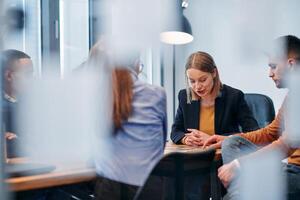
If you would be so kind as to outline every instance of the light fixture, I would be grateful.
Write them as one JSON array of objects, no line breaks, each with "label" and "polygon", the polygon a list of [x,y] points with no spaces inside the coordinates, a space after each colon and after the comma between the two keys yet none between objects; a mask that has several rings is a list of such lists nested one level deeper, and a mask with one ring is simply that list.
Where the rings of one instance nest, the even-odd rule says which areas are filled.
[{"label": "light fixture", "polygon": [[188,4],[188,0],[182,0],[182,8],[184,8],[184,9],[188,7],[189,3]]},{"label": "light fixture", "polygon": [[[165,26],[163,30],[164,31],[160,33],[160,38],[161,42],[168,44],[171,44],[173,47],[173,53],[172,66],[173,78],[172,76],[173,84],[173,115],[175,119],[175,113],[176,107],[175,109],[176,91],[176,80],[175,82],[176,77],[175,56],[175,45],[180,45],[189,43],[193,41],[193,38],[191,26],[187,19],[183,14],[183,8],[185,8],[188,6],[187,1],[177,0],[168,0],[170,1],[164,0],[169,3],[166,8],[167,18]],[[163,67],[161,70],[164,71]]]},{"label": "light fixture", "polygon": [[167,20],[164,28],[160,35],[160,40],[164,43],[176,45],[186,44],[192,42],[193,38],[191,26],[187,19],[183,14],[183,8],[187,8],[186,7],[182,7],[183,3],[188,1],[176,0],[172,0],[172,3],[167,4],[169,11],[166,12],[171,16],[167,16]]},{"label": "light fixture", "polygon": [[181,16],[181,20],[178,24],[178,26],[173,29],[169,29],[168,31],[165,31],[160,34],[160,40],[165,43],[169,44],[178,45],[185,44],[189,43],[193,41],[193,37],[191,27],[188,21],[184,15]]}]

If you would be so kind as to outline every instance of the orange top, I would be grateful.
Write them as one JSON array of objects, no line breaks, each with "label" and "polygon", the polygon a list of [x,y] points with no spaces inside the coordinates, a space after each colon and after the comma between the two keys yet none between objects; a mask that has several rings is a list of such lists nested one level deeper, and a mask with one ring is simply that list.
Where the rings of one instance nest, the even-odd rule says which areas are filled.
[{"label": "orange top", "polygon": [[284,120],[285,111],[286,109],[287,100],[285,97],[285,99],[275,118],[269,125],[264,128],[255,131],[249,132],[242,134],[236,134],[247,139],[253,143],[259,145],[265,145],[271,143],[271,144],[261,149],[260,151],[264,151],[271,150],[275,148],[281,150],[284,154],[285,156],[289,156],[288,159],[288,163],[293,164],[300,166],[300,149],[295,149],[291,147],[290,146],[286,140],[284,139],[286,134],[284,131],[286,131],[281,127],[286,127]]},{"label": "orange top", "polygon": [[214,135],[215,133],[215,128],[214,123],[215,119],[215,106],[213,105],[211,106],[201,106],[200,112],[199,123],[199,130],[210,135]]}]

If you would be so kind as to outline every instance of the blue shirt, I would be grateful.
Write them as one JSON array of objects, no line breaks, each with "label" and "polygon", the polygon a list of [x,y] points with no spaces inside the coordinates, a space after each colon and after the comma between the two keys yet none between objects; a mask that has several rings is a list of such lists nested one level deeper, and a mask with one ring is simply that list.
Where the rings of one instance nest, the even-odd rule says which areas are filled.
[{"label": "blue shirt", "polygon": [[116,181],[132,185],[141,186],[143,185],[153,168],[162,157],[166,140],[167,130],[166,96],[163,88],[151,85],[138,80],[137,76],[133,75],[134,86],[133,87],[133,92],[132,113],[128,120],[122,123],[122,128],[117,131],[116,135],[109,140],[110,146],[109,152],[98,155],[95,164],[98,175]]}]

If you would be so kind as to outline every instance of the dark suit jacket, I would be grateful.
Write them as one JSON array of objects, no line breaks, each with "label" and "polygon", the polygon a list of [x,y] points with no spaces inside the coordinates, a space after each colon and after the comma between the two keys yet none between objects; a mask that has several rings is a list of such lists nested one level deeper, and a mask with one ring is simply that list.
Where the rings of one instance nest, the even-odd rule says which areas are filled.
[{"label": "dark suit jacket", "polygon": [[[215,101],[215,133],[222,135],[228,135],[240,132],[240,126],[242,131],[246,132],[258,129],[259,127],[257,122],[253,116],[251,111],[248,106],[244,98],[243,92],[239,90],[223,84],[223,86],[218,96]],[[186,90],[181,90],[178,95],[179,105],[174,122],[172,126],[171,138],[174,143],[179,144],[184,136],[188,128],[199,129],[200,100],[192,101],[191,104],[187,104],[187,99]]]},{"label": "dark suit jacket", "polygon": [[20,138],[18,134],[17,128],[16,117],[17,103],[14,103],[10,102],[4,98],[2,98],[2,110],[3,122],[4,133],[6,132],[10,132],[15,134],[19,137],[11,140],[6,139],[7,157],[10,158],[22,156],[24,155],[18,150],[20,146]]}]

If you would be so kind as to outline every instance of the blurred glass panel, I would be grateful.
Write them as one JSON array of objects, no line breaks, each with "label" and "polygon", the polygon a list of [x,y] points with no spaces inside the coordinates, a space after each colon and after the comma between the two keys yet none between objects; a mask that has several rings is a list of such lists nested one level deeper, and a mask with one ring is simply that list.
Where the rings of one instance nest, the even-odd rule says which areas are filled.
[{"label": "blurred glass panel", "polygon": [[19,31],[12,31],[6,30],[4,36],[4,41],[5,41],[3,45],[4,49],[14,49],[22,51],[28,54],[31,58],[33,62],[34,66],[34,71],[36,75],[41,75],[41,24],[40,5],[40,1],[32,0],[12,0],[10,1],[5,1],[6,9],[21,9],[24,13],[24,28]]},{"label": "blurred glass panel", "polygon": [[111,118],[109,113],[111,108],[109,101],[110,97],[110,91],[106,88],[110,88],[109,75],[102,68],[98,71],[93,71],[89,73],[76,74],[75,76],[70,76],[63,78],[47,76],[42,79],[28,80],[27,85],[26,92],[20,99],[18,114],[18,129],[22,134],[22,139],[21,150],[28,156],[39,161],[49,162],[52,161],[69,163],[72,162],[84,162],[92,159],[94,154],[104,153],[106,156],[106,145],[101,143],[103,136],[110,134],[110,124]]},{"label": "blurred glass panel", "polygon": [[242,167],[241,175],[238,180],[238,184],[240,193],[240,200],[264,200],[268,199],[277,200],[284,200],[286,191],[286,182],[284,174],[282,170],[283,166],[280,159],[282,157],[281,152],[277,151],[270,152],[264,152],[251,157],[242,163]]},{"label": "blurred glass panel", "polygon": [[[1,179],[0,186],[0,196],[6,198],[6,191],[4,188],[4,182],[1,180],[4,180],[4,171],[3,167],[4,155],[4,137],[2,131],[1,132],[0,141],[0,181]],[[3,43],[2,45],[3,39],[3,26],[0,26],[0,51],[2,51]],[[4,20],[3,18],[4,8],[2,0],[0,0],[0,21]],[[0,108],[1,114],[2,112],[2,100],[0,100],[0,102],[1,110]],[[0,119],[2,122],[2,114],[0,115]],[[2,130],[2,124],[1,122],[0,129],[0,130]],[[2,64],[0,62],[0,68],[2,68]],[[0,78],[1,79],[0,83],[2,82],[2,78]],[[2,85],[1,83],[1,87],[2,89]]]},{"label": "blurred glass panel", "polygon": [[289,75],[289,88],[288,111],[287,128],[286,134],[289,145],[294,148],[299,148],[300,146],[300,119],[299,115],[300,109],[300,76],[299,65],[294,68],[297,68],[291,72],[293,73]]},{"label": "blurred glass panel", "polygon": [[60,15],[60,50],[61,72],[62,77],[66,74],[70,72],[84,62],[87,58],[89,50],[89,13],[88,0],[59,0]]}]

